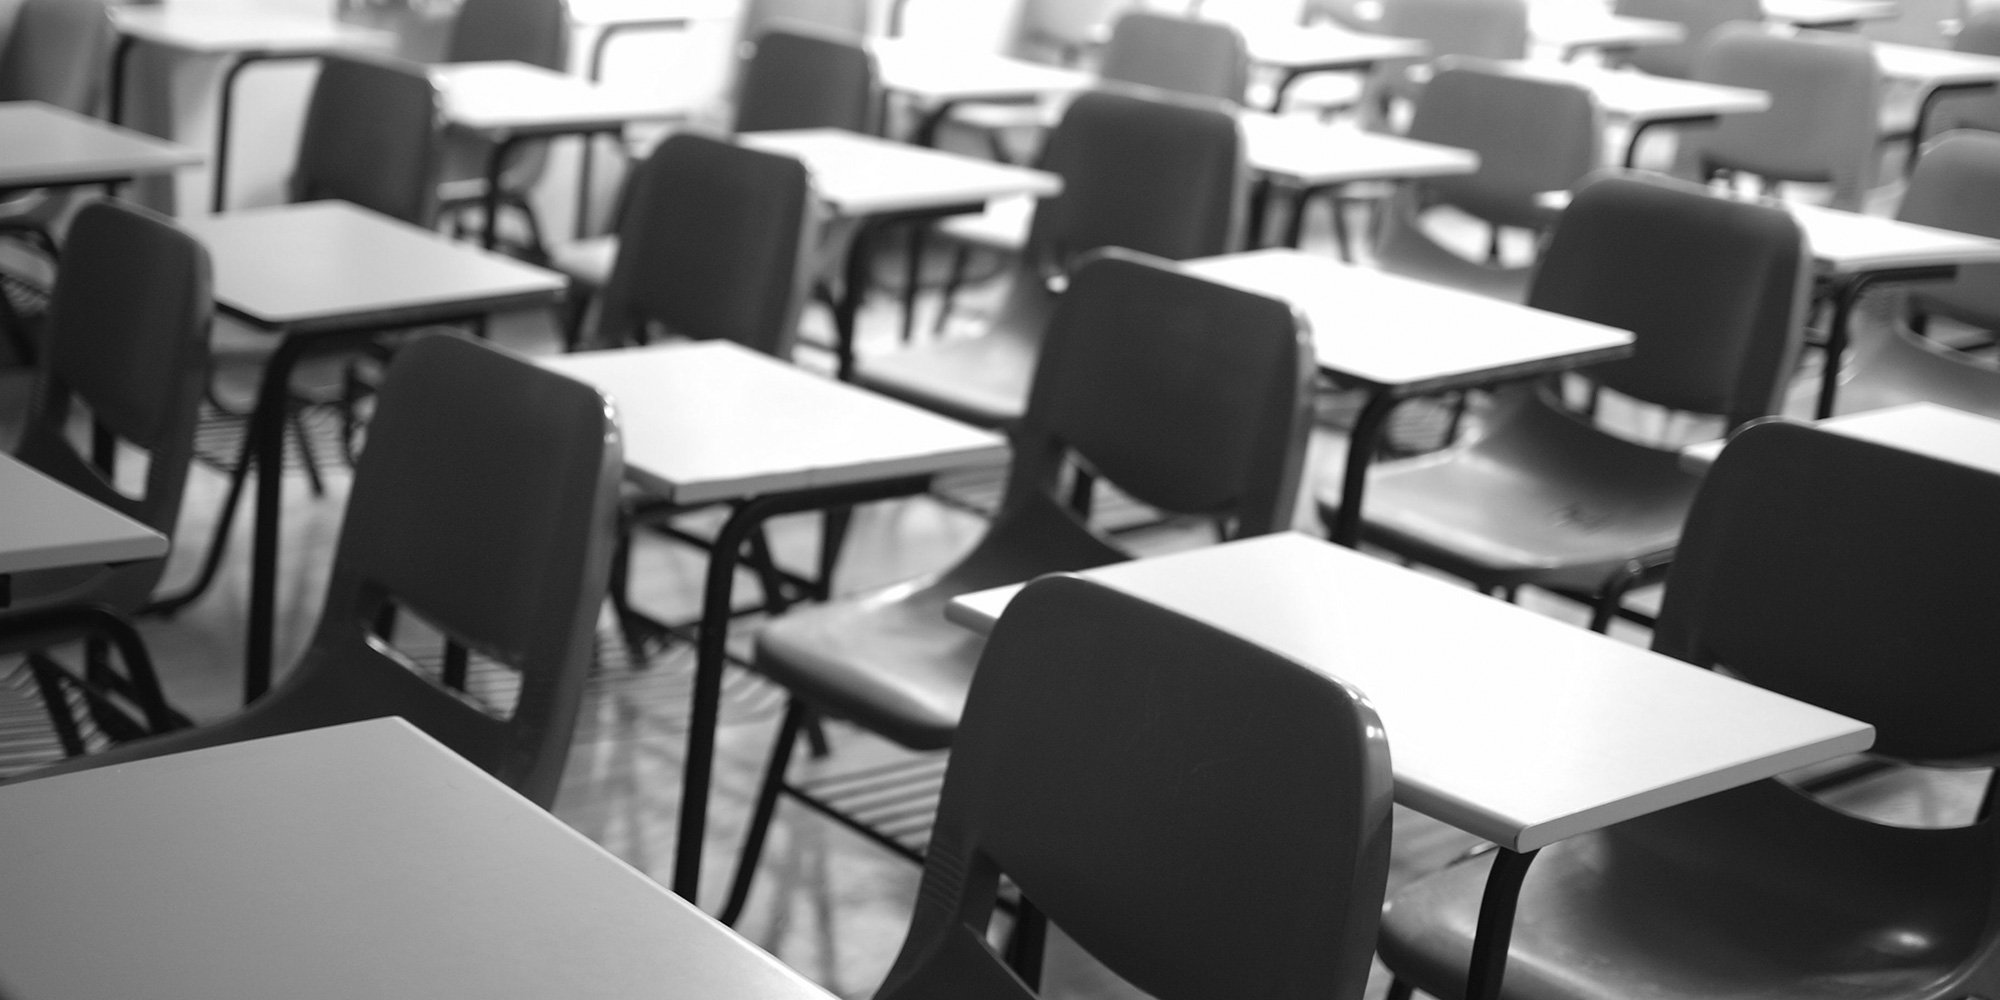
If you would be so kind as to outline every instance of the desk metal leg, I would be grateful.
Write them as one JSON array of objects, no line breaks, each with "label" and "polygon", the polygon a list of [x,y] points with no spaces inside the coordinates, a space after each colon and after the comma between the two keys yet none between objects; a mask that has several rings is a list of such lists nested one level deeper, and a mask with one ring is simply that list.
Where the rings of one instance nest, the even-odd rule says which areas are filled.
[{"label": "desk metal leg", "polygon": [[1719,116],[1711,114],[1682,117],[1648,119],[1633,122],[1623,158],[1622,165],[1628,169],[1635,167],[1638,148],[1643,135],[1652,128],[1667,126],[1680,127],[1713,124],[1719,120]]},{"label": "desk metal leg", "polygon": [[1342,488],[1341,502],[1330,533],[1332,542],[1352,548],[1358,547],[1361,521],[1361,509],[1370,465],[1390,415],[1401,400],[1388,392],[1377,389],[1371,391],[1350,432]]},{"label": "desk metal leg", "polygon": [[914,494],[928,488],[929,475],[882,481],[814,488],[753,498],[738,506],[716,535],[707,566],[689,724],[672,889],[691,902],[697,901],[722,680],[727,661],[728,626],[733,615],[733,589],[740,552],[766,520],[778,515],[845,506]]},{"label": "desk metal leg", "polygon": [[1913,171],[1920,156],[1925,127],[1938,101],[1949,92],[1970,93],[1992,90],[2000,86],[2000,81],[1984,80],[1934,86],[1921,97],[1912,126],[1910,144],[1905,163],[1905,178]]},{"label": "desk metal leg", "polygon": [[1834,309],[1823,349],[1823,368],[1819,395],[1815,409],[1815,418],[1822,419],[1833,415],[1845,350],[1851,338],[1850,326],[1854,309],[1864,291],[1872,285],[1880,283],[1951,279],[1958,271],[1955,263],[1883,270],[1856,274],[1831,281]]},{"label": "desk metal leg", "polygon": [[111,57],[108,82],[110,90],[107,109],[107,121],[113,124],[122,124],[125,86],[127,81],[130,53],[139,41],[135,36],[121,34],[116,41]]},{"label": "desk metal leg", "polygon": [[1517,852],[1503,848],[1496,850],[1481,903],[1469,967],[1466,1000],[1497,1000],[1502,988],[1520,888],[1537,851]]}]

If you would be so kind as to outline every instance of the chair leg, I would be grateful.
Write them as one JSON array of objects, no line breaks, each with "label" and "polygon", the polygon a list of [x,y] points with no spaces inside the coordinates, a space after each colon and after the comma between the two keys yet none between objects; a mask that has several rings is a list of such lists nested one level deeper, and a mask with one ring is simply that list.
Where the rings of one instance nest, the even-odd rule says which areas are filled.
[{"label": "chair leg", "polygon": [[798,699],[790,698],[773,745],[761,785],[745,830],[745,838],[731,885],[730,894],[718,918],[725,924],[733,925],[742,913],[759,863],[779,795],[783,791],[785,774],[798,736],[810,710]]},{"label": "chair leg", "polygon": [[956,294],[964,281],[970,258],[970,248],[962,243],[954,248],[949,271],[940,292],[938,310],[933,323],[933,336],[942,336],[954,308]]},{"label": "chair leg", "polygon": [[1005,948],[1005,958],[1008,965],[1030,988],[1039,989],[1046,939],[1047,917],[1023,895],[1016,910],[1014,924],[1010,931]]},{"label": "chair leg", "polygon": [[833,589],[834,576],[852,518],[853,508],[850,504],[827,509],[823,512],[820,551],[814,597],[821,601],[829,600]]},{"label": "chair leg", "polygon": [[907,344],[914,338],[915,314],[922,282],[923,256],[926,251],[928,239],[927,226],[922,222],[911,223],[907,237],[907,255],[905,263],[905,285],[902,298],[903,312],[901,320],[901,341]]},{"label": "chair leg", "polygon": [[1414,993],[1413,985],[1399,978],[1392,978],[1385,995],[1384,1000],[1411,1000]]},{"label": "chair leg", "polygon": [[38,653],[28,655],[27,664],[46,708],[59,743],[66,757],[80,757],[85,751],[83,740],[61,684],[60,671]]},{"label": "chair leg", "polygon": [[1613,574],[1599,591],[1593,607],[1589,629],[1599,633],[1606,633],[1612,619],[1618,616],[1624,597],[1639,580],[1642,574],[1640,567],[1628,564]]},{"label": "chair leg", "polygon": [[581,344],[592,297],[591,292],[579,283],[571,282],[559,317],[564,353],[575,352]]}]

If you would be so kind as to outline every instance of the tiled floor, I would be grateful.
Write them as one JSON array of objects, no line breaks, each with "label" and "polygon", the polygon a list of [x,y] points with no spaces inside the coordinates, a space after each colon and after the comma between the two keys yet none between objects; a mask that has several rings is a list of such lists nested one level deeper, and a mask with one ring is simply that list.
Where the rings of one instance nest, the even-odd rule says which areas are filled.
[{"label": "tiled floor", "polygon": [[[797,808],[782,807],[764,873],[740,930],[839,995],[866,996],[874,989],[899,944],[918,873],[914,867]],[[664,879],[670,864],[691,654],[685,647],[656,652],[634,665],[606,630],[607,655],[593,682],[557,812],[565,821],[641,869]],[[240,645],[246,582],[240,529],[237,546],[211,593],[173,618],[142,623],[173,700],[200,719],[232,711],[240,684]],[[943,566],[975,539],[983,522],[960,508],[921,498],[870,506],[857,515],[838,584],[843,591],[862,589]],[[746,674],[733,679],[726,702],[704,903],[715,907],[733,863],[738,829],[781,704],[780,694]],[[311,496],[298,476],[289,482],[279,625],[280,663],[286,663],[310,628],[345,494],[345,473],[335,468],[324,497]],[[640,604],[669,619],[690,619],[696,610],[702,562],[697,553],[649,540],[640,547],[633,575]],[[1393,885],[1470,847],[1472,838],[1400,809]],[[204,469],[193,476],[170,581],[186,579],[221,498],[223,479]],[[1118,996],[1132,992],[1058,941],[1051,951],[1049,993],[1058,996]],[[1877,798],[1869,807],[1929,822],[1963,808],[1971,785],[1959,784],[1945,797]],[[513,316],[495,328],[498,340],[530,353],[551,352],[557,343],[546,315]],[[832,761],[844,765],[894,752],[878,741],[834,725]],[[815,519],[803,516],[781,523],[775,537],[781,555],[803,562],[815,540]],[[865,348],[893,337],[893,315],[884,295],[864,319]],[[0,709],[32,694],[0,663]],[[25,713],[0,714],[0,730],[17,731],[33,722],[32,705]],[[1186,544],[1181,534],[1168,530],[1139,538],[1147,547]],[[0,398],[18,407],[18,383],[0,390]],[[1550,605],[1545,610],[1578,620],[1575,610]],[[1338,449],[1338,435],[1321,435],[1320,446]],[[0,743],[0,754],[23,752],[19,746]]]}]

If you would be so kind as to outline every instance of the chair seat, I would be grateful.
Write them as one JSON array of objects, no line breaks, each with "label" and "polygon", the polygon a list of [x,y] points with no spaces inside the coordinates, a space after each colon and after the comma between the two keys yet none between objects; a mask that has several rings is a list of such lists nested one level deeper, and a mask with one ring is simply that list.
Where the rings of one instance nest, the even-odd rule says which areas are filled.
[{"label": "chair seat", "polygon": [[939,234],[951,240],[990,250],[1018,253],[1025,247],[1036,201],[1031,197],[1016,197],[991,201],[984,212],[974,215],[952,216],[941,221],[935,229]]},{"label": "chair seat", "polygon": [[619,241],[616,235],[607,234],[556,245],[550,248],[548,266],[570,278],[572,282],[596,290],[602,290],[609,281],[617,254]]},{"label": "chair seat", "polygon": [[[1991,889],[1991,831],[1976,827],[1937,830],[1890,827],[1833,812],[1785,786],[1767,780],[1552,845],[1535,857],[1524,882],[1502,995],[1513,1000],[1584,1000],[1588,998],[1813,1000],[1961,995],[1968,987],[1957,973],[1976,948]],[[1435,996],[1462,996],[1474,922],[1490,864],[1482,858],[1428,874],[1395,894],[1385,909],[1379,949],[1396,976]]]},{"label": "chair seat", "polygon": [[[1466,258],[1415,230],[1415,223],[1405,219],[1390,219],[1387,231],[1374,250],[1378,268],[1392,273],[1519,304],[1526,300],[1533,268],[1494,266]],[[1391,212],[1400,212],[1400,208],[1392,207]]]},{"label": "chair seat", "polygon": [[1025,410],[1029,387],[1037,361],[1040,340],[1008,325],[1004,313],[987,333],[973,337],[949,339],[915,348],[861,359],[853,378],[857,384],[979,427],[1001,427],[1019,420]]},{"label": "chair seat", "polygon": [[915,750],[943,749],[951,745],[984,638],[945,619],[943,610],[951,595],[925,581],[915,581],[857,599],[797,608],[769,623],[757,636],[754,668],[825,713],[850,721]]},{"label": "chair seat", "polygon": [[1526,584],[1595,592],[1611,573],[1633,560],[1671,553],[1700,479],[1680,469],[1677,452],[1640,445],[1604,434],[1535,400],[1519,400],[1512,417],[1498,416],[1493,433],[1464,447],[1380,466],[1371,473],[1365,498],[1363,538],[1487,586]]}]

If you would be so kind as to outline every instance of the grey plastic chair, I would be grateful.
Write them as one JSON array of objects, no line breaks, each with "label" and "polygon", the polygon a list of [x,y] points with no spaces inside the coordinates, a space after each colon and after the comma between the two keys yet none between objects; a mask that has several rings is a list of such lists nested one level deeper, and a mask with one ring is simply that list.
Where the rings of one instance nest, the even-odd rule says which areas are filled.
[{"label": "grey plastic chair", "polygon": [[1694,78],[1696,55],[1719,26],[1732,22],[1758,24],[1765,20],[1761,0],[1614,0],[1613,10],[1617,15],[1672,22],[1685,28],[1684,41],[1671,44],[1638,46],[1617,56],[1617,62],[1651,74],[1686,79]]},{"label": "grey plastic chair", "polygon": [[[1580,372],[1597,385],[1649,405],[1673,411],[1718,415],[1729,428],[1777,411],[1799,349],[1812,267],[1797,223],[1783,209],[1715,197],[1682,182],[1611,175],[1584,185],[1554,228],[1526,304],[1634,332],[1636,354]],[[1610,433],[1556,399],[1553,385],[1531,382],[1498,391],[1487,430],[1474,440],[1430,455],[1376,466],[1370,473],[1360,535],[1363,542],[1444,570],[1486,590],[1533,584],[1592,604],[1592,628],[1605,630],[1629,587],[1657,579],[1669,561],[1700,478],[1681,468],[1677,447],[1659,448]],[[1329,527],[1337,518],[1338,497],[1325,497],[1320,510]]]},{"label": "grey plastic chair", "polygon": [[877,1000],[938,997],[1027,998],[1036,995],[985,943],[1001,877],[1120,977],[1162,1000],[1226,996],[1359,999],[1367,980],[1388,866],[1393,779],[1382,724],[1359,692],[1278,654],[1101,585],[1058,575],[1028,584],[997,623],[972,684],[940,800],[938,820],[908,936]]},{"label": "grey plastic chair", "polygon": [[1234,246],[1246,180],[1240,133],[1232,112],[1217,104],[1177,98],[1162,92],[1097,90],[1077,96],[1050,140],[1042,166],[1064,178],[1063,194],[1037,204],[1026,249],[1012,273],[1006,299],[986,331],[976,337],[952,338],[858,360],[855,383],[970,423],[995,428],[1019,419],[1026,404],[1044,326],[1055,296],[1050,287],[1081,254],[1102,247],[1120,247],[1176,260],[1222,253]]},{"label": "grey plastic chair", "polygon": [[1683,135],[1674,172],[1706,181],[1720,173],[1742,172],[1762,178],[1768,190],[1785,181],[1830,184],[1832,206],[1857,211],[1874,175],[1881,87],[1879,70],[1864,38],[1825,32],[1783,36],[1758,25],[1728,23],[1712,32],[1694,60],[1694,76],[1704,81],[1761,90],[1770,94],[1771,106],[1763,112],[1724,116],[1715,127]]},{"label": "grey plastic chair", "polygon": [[[1772,778],[1544,847],[1522,887],[1502,995],[1510,1000],[1579,1000],[1598,997],[1907,1000],[1994,995],[1999,990],[2000,826],[1989,814],[1966,826],[1920,827],[1883,824],[1827,805],[1782,780]],[[2000,598],[2000,534],[1990,527],[2000,503],[2000,476],[1795,424],[1774,422],[1746,427],[1723,450],[1692,509],[1655,632],[1654,649],[1870,723],[1877,733],[1873,754],[1888,761],[1985,768],[2000,760],[2000,689],[1990,665],[2000,626],[1991,609]],[[1448,866],[1396,892],[1384,911],[1380,956],[1400,981],[1389,995],[1461,996],[1487,862]]]},{"label": "grey plastic chair", "polygon": [[942,573],[825,604],[799,607],[771,622],[759,633],[752,667],[793,694],[751,822],[724,919],[735,919],[747,897],[780,792],[811,802],[893,850],[914,854],[911,847],[786,778],[796,736],[815,713],[843,719],[916,751],[951,746],[981,645],[979,638],[944,619],[943,608],[956,595],[1053,572],[1087,568],[1129,558],[1129,553],[1070,510],[1064,497],[1066,469],[1087,469],[1150,507],[1226,519],[1234,537],[1287,529],[1296,497],[1313,365],[1306,337],[1288,304],[1179,273],[1170,263],[1119,250],[1104,250],[1079,267],[1053,314],[1025,414],[1013,430],[1014,457],[1000,511],[972,552]]},{"label": "grey plastic chair", "polygon": [[[41,776],[387,715],[401,716],[543,807],[555,801],[595,645],[595,627],[608,579],[623,466],[619,434],[609,404],[593,389],[503,350],[454,334],[418,337],[399,351],[379,392],[366,446],[359,459],[318,624],[297,662],[270,693],[236,715],[207,725],[124,744],[32,774]],[[377,631],[385,614],[396,610],[428,623],[448,639],[519,674],[519,693],[510,711],[501,712],[439,685]]]},{"label": "grey plastic chair", "polygon": [[421,65],[398,60],[337,54],[325,57],[308,105],[289,194],[294,202],[328,199],[343,200],[428,229],[438,213],[441,114],[437,92]]}]

